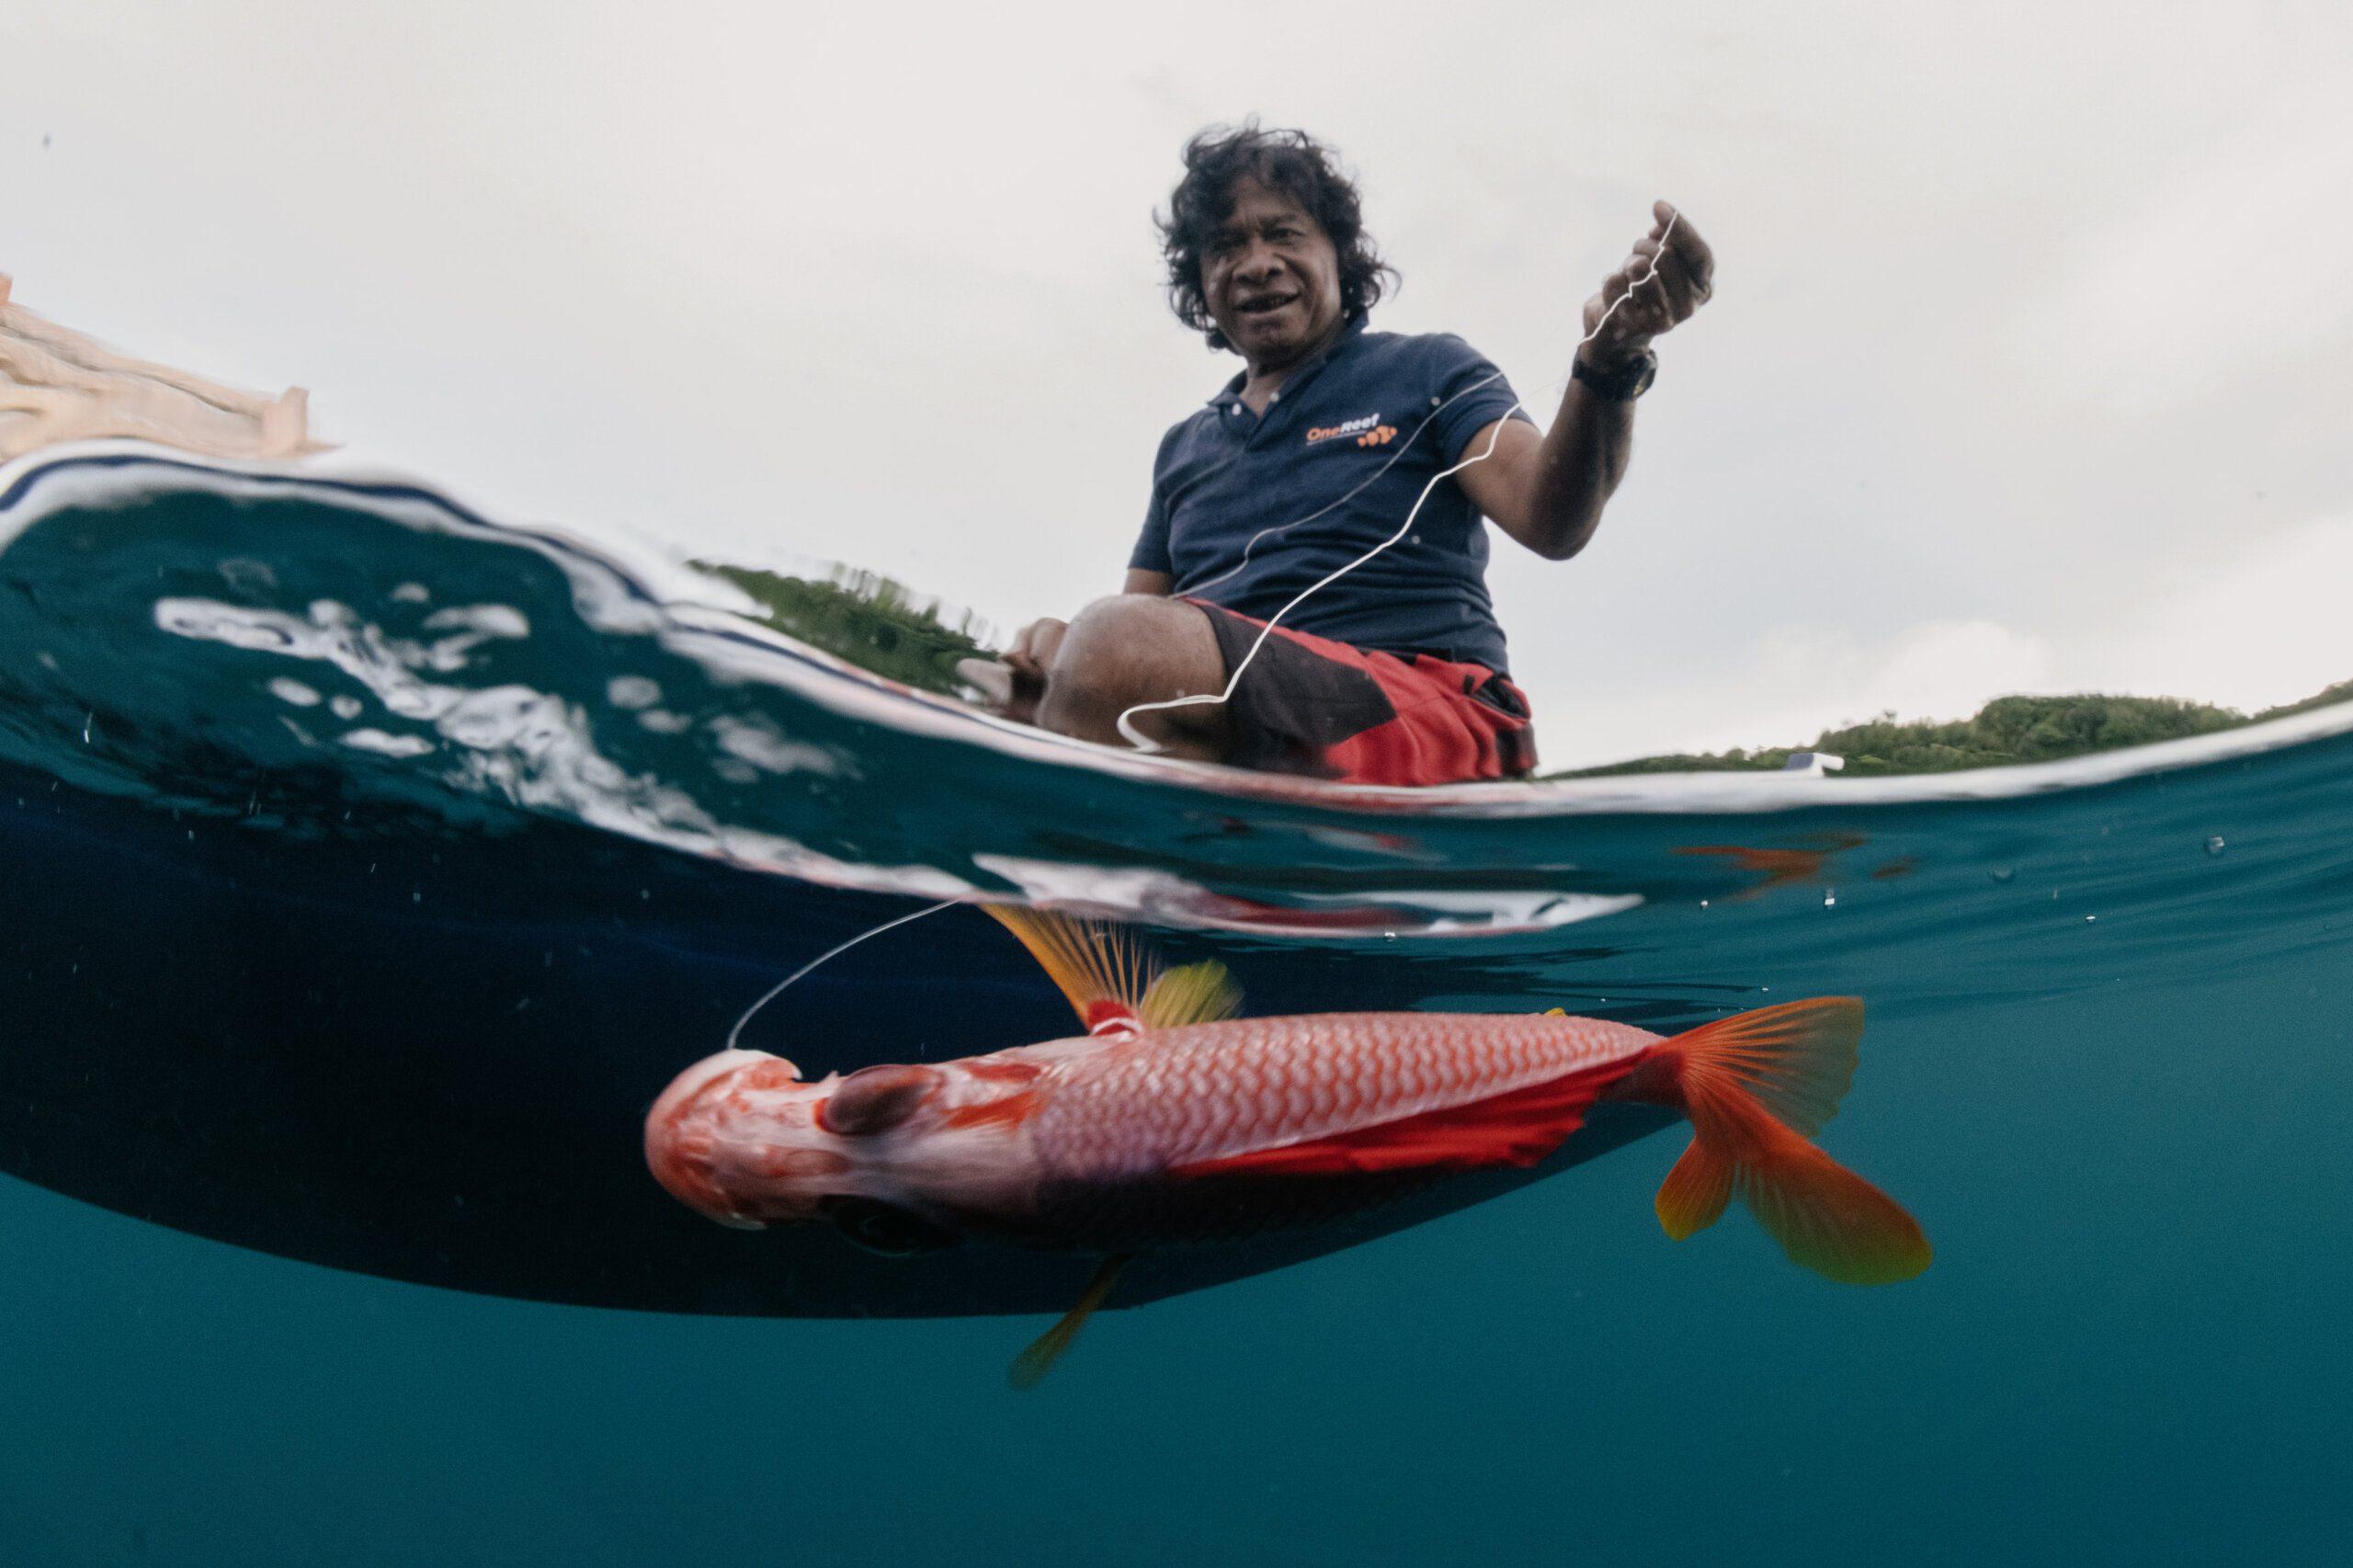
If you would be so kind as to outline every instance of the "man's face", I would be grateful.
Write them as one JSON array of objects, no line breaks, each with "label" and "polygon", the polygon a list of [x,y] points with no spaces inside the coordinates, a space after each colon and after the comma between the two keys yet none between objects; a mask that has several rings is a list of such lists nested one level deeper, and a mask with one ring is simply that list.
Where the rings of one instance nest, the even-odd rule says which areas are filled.
[{"label": "man's face", "polygon": [[1211,315],[1230,344],[1245,358],[1254,371],[1284,369],[1315,353],[1342,320],[1336,249],[1320,223],[1292,199],[1245,175],[1233,184],[1233,208],[1200,259],[1202,290]]}]

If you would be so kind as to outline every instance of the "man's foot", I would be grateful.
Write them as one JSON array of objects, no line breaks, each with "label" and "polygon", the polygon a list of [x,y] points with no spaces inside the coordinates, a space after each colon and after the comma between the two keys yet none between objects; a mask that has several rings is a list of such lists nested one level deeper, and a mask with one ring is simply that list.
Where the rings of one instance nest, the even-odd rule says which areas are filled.
[{"label": "man's foot", "polygon": [[[984,706],[1000,716],[1085,740],[1125,747],[1131,744],[1118,731],[1119,717],[1135,707],[1183,697],[1221,693],[1225,680],[1223,658],[1201,610],[1181,601],[1147,595],[1122,595],[1095,602],[1070,624],[1044,622],[1026,631],[1004,659],[961,659],[955,667],[958,678],[983,694]],[[1222,704],[1205,702],[1136,714],[1136,728],[1171,755],[1200,760],[1222,760],[1229,728]]]},{"label": "man's foot", "polygon": [[994,658],[971,657],[958,661],[954,667],[957,679],[983,693],[983,706],[1000,714],[1006,713],[1012,702],[1014,691],[1014,674],[1010,667]]}]

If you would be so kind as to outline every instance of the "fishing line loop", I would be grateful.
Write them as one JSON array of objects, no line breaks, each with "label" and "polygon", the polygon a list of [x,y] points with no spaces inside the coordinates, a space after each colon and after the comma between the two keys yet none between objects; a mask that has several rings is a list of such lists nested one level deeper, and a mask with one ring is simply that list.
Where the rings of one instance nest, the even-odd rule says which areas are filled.
[{"label": "fishing line loop", "polygon": [[[1493,455],[1504,423],[1525,405],[1518,399],[1492,425],[1486,449],[1435,475],[1426,485],[1397,530],[1370,551],[1306,588],[1269,618],[1221,693],[1194,695],[1133,705],[1120,713],[1115,723],[1120,734],[1138,751],[1155,754],[1168,749],[1137,730],[1131,721],[1136,713],[1229,703],[1243,676],[1280,621],[1307,598],[1380,555],[1408,535],[1424,504],[1438,483]],[[1361,493],[1401,460],[1423,429],[1435,423],[1435,409],[1394,455],[1358,486],[1314,513],[1260,531],[1246,543],[1242,561],[1223,574],[1194,586],[1195,591],[1216,585],[1243,569],[1259,540],[1322,517]],[[1670,215],[1643,276],[1630,279],[1624,292],[1608,303],[1594,326],[1577,340],[1571,356],[1599,335],[1616,312],[1643,286],[1659,280],[1659,264],[1681,214],[1677,210]],[[1500,369],[1446,400],[1448,404],[1502,378]]]},{"label": "fishing line loop", "polygon": [[735,1051],[741,1032],[754,1016],[785,990],[832,959],[870,938],[945,909],[961,901],[950,898],[874,926],[836,945],[790,975],[752,1004],[738,1019],[729,1033],[724,1050]]}]

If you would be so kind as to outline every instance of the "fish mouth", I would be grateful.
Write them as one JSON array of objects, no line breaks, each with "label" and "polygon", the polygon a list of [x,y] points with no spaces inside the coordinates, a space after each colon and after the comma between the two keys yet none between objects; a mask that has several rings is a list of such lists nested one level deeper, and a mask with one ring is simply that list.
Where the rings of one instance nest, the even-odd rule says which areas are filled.
[{"label": "fish mouth", "polygon": [[655,1100],[643,1123],[643,1153],[649,1171],[665,1189],[692,1209],[722,1223],[741,1228],[760,1228],[762,1221],[741,1213],[737,1199],[718,1177],[717,1165],[722,1153],[710,1110],[710,1096],[741,1072],[759,1064],[775,1064],[797,1079],[798,1069],[770,1053],[731,1049],[704,1058],[680,1073]]},{"label": "fish mouth", "polygon": [[794,1065],[767,1052],[737,1049],[722,1051],[700,1060],[680,1073],[663,1092],[647,1114],[647,1128],[672,1121],[719,1079],[754,1062],[779,1062],[796,1077],[800,1074]]}]

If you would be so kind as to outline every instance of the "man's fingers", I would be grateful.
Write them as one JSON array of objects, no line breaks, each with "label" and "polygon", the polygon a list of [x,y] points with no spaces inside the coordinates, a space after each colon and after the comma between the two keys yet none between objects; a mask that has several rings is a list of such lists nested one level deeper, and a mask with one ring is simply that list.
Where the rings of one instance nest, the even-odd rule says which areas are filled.
[{"label": "man's fingers", "polygon": [[1696,284],[1679,249],[1660,247],[1654,240],[1639,241],[1626,262],[1606,280],[1599,294],[1586,306],[1586,327],[1588,335],[1599,326],[1612,337],[1653,337],[1688,317],[1705,297],[1705,290]]},{"label": "man's fingers", "polygon": [[1652,269],[1646,262],[1631,259],[1606,280],[1600,293],[1587,307],[1586,331],[1589,336],[1598,331],[1612,339],[1652,336],[1659,328],[1650,318],[1655,313],[1655,288],[1643,285]]},{"label": "man's fingers", "polygon": [[1653,208],[1660,227],[1637,244],[1629,264],[1636,297],[1623,309],[1630,311],[1644,306],[1645,324],[1654,335],[1689,318],[1712,293],[1713,254],[1702,236],[1669,204],[1659,200]]},{"label": "man's fingers", "polygon": [[1674,302],[1677,320],[1686,316],[1703,291],[1694,284],[1687,261],[1678,248],[1662,248],[1654,240],[1645,239],[1635,244],[1632,254],[1610,281],[1609,289],[1613,295],[1631,288],[1638,296],[1636,303],[1656,303],[1662,297]]},{"label": "man's fingers", "polygon": [[[1703,299],[1711,290],[1714,262],[1711,248],[1688,219],[1678,216],[1671,233],[1665,236],[1666,249],[1679,260]],[[1671,213],[1675,210],[1663,201],[1654,204],[1654,211],[1663,209]]]},{"label": "man's fingers", "polygon": [[1584,334],[1589,338],[1599,328],[1608,307],[1608,291],[1606,284],[1604,290],[1590,297],[1586,302],[1582,312]]},{"label": "man's fingers", "polygon": [[1705,297],[1705,290],[1696,283],[1680,253],[1669,249],[1655,261],[1656,278],[1647,289],[1663,301],[1671,318],[1677,323],[1689,317]]},{"label": "man's fingers", "polygon": [[1001,656],[1003,662],[1023,674],[1042,678],[1048,674],[1067,628],[1066,623],[1052,618],[1042,618],[1020,629],[1010,645]]},{"label": "man's fingers", "polygon": [[[1622,322],[1627,331],[1642,335],[1654,335],[1680,319],[1677,307],[1678,300],[1671,275],[1661,268],[1660,258],[1653,256],[1632,258],[1613,279],[1612,295],[1631,293],[1612,324]],[[1679,313],[1688,314],[1688,307]]]},{"label": "man's fingers", "polygon": [[1707,244],[1669,202],[1654,201],[1653,232],[1636,242],[1627,261],[1606,279],[1600,291],[1586,302],[1583,312],[1586,339],[1606,343],[1612,351],[1640,347],[1690,317],[1712,292],[1713,256]]}]

